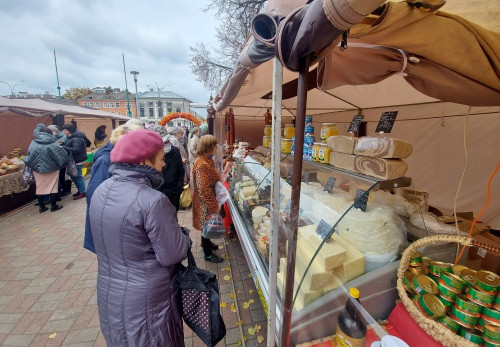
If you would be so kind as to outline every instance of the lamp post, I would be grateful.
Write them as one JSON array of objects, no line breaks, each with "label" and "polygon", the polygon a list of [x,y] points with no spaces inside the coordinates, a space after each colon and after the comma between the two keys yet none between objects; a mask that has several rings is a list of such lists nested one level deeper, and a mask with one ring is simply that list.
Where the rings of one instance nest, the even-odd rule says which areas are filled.
[{"label": "lamp post", "polygon": [[140,116],[139,113],[139,108],[138,97],[137,80],[137,75],[140,73],[136,71],[130,71],[130,72],[134,77],[135,89],[136,93],[135,97],[136,101],[136,116],[138,120]]},{"label": "lamp post", "polygon": [[15,96],[14,91],[16,86],[23,83],[26,80],[21,80],[23,81],[20,81],[16,83],[12,86],[11,87],[10,83],[4,81],[0,81],[0,83],[4,83],[5,84],[9,86],[7,87],[9,87],[11,91],[11,95],[14,96]]},{"label": "lamp post", "polygon": [[130,107],[130,105],[128,87],[126,75],[126,69],[125,64],[124,53],[122,53],[123,66],[124,72],[125,81],[126,89],[127,110],[127,116],[131,118],[132,117],[132,113]]},{"label": "lamp post", "polygon": [[158,82],[154,82],[156,86],[157,87],[159,100],[158,101],[158,117],[161,121],[162,116],[162,112],[163,108],[162,109],[161,93],[162,89],[168,86],[171,86],[169,85],[170,84],[164,85],[160,88],[157,83]]}]

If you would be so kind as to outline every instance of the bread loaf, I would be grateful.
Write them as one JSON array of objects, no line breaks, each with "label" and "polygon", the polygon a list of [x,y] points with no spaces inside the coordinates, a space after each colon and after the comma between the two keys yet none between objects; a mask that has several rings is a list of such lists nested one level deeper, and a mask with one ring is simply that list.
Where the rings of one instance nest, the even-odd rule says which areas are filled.
[{"label": "bread loaf", "polygon": [[389,159],[373,158],[361,156],[354,156],[354,171],[362,174],[375,177],[386,180],[390,179],[394,179],[404,177],[408,168],[406,162],[400,159]]},{"label": "bread loaf", "polygon": [[381,138],[375,137],[362,137],[357,140],[354,149],[354,154],[364,156],[378,158],[406,158],[411,155],[413,148],[409,142],[403,140],[385,137]]},{"label": "bread loaf", "polygon": [[327,143],[328,147],[332,149],[333,151],[350,154],[353,154],[357,138],[349,136],[332,136],[328,138]]},{"label": "bread loaf", "polygon": [[331,152],[330,157],[330,164],[336,167],[347,170],[352,171],[354,171],[354,155],[347,154],[338,152]]}]

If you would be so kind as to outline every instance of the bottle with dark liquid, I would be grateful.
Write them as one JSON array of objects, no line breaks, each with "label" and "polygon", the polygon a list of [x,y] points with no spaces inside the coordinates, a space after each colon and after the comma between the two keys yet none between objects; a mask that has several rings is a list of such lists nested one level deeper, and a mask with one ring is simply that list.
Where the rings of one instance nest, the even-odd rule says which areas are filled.
[{"label": "bottle with dark liquid", "polygon": [[[338,316],[337,328],[335,341],[337,347],[364,347],[367,328],[365,323],[364,323],[358,310],[354,305],[351,298],[348,298],[344,308]],[[359,302],[359,290],[356,288],[350,288],[349,292],[350,296]]]}]

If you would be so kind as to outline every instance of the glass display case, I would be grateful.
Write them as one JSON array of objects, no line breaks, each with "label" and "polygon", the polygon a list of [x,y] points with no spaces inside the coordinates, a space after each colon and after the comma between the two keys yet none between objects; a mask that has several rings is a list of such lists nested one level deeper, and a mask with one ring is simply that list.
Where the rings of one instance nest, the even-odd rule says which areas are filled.
[{"label": "glass display case", "polygon": [[[377,318],[387,313],[387,303],[392,301],[392,306],[396,297],[395,284],[396,261],[408,241],[407,228],[411,216],[418,216],[425,208],[425,202],[415,195],[410,199],[406,196],[411,189],[412,181],[407,177],[385,181],[339,169],[327,164],[303,161],[294,284],[293,325],[296,329],[326,307],[333,308],[338,297],[342,297],[339,302],[344,302],[344,285],[353,283],[364,290],[363,295],[379,302],[372,305],[368,304],[370,314]],[[264,306],[270,297],[267,286],[269,273],[270,209],[271,181],[269,148],[257,147],[234,166],[230,192],[232,198],[229,203],[234,223]],[[280,166],[279,236],[278,241],[279,267],[277,276],[278,298],[283,292],[286,271],[287,237],[292,231],[288,228],[291,199],[291,184],[293,157],[289,155],[282,155]],[[425,231],[420,230],[419,237],[427,235]],[[378,295],[384,295],[383,301]]]}]

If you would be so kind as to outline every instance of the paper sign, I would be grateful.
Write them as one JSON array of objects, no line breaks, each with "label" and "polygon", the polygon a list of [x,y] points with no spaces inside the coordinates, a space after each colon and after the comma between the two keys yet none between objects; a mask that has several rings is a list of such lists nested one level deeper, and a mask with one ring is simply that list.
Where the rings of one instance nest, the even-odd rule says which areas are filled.
[{"label": "paper sign", "polygon": [[324,191],[326,191],[330,194],[335,185],[336,179],[337,178],[331,177],[330,176],[324,188]]},{"label": "paper sign", "polygon": [[356,195],[354,205],[355,208],[359,209],[364,212],[366,211],[368,199],[368,193],[365,191],[358,188],[356,192]]},{"label": "paper sign", "polygon": [[323,240],[329,241],[329,237],[326,239],[332,228],[332,227],[323,220],[321,220],[316,230],[316,232],[320,237]]},{"label": "paper sign", "polygon": [[388,112],[385,112],[382,114],[378,124],[375,132],[378,133],[389,133],[391,132],[398,113],[398,111],[392,111]]},{"label": "paper sign", "polygon": [[354,116],[352,121],[349,126],[348,131],[349,133],[353,133],[353,134],[357,133],[360,125],[364,118],[364,115],[359,115],[359,114]]}]

